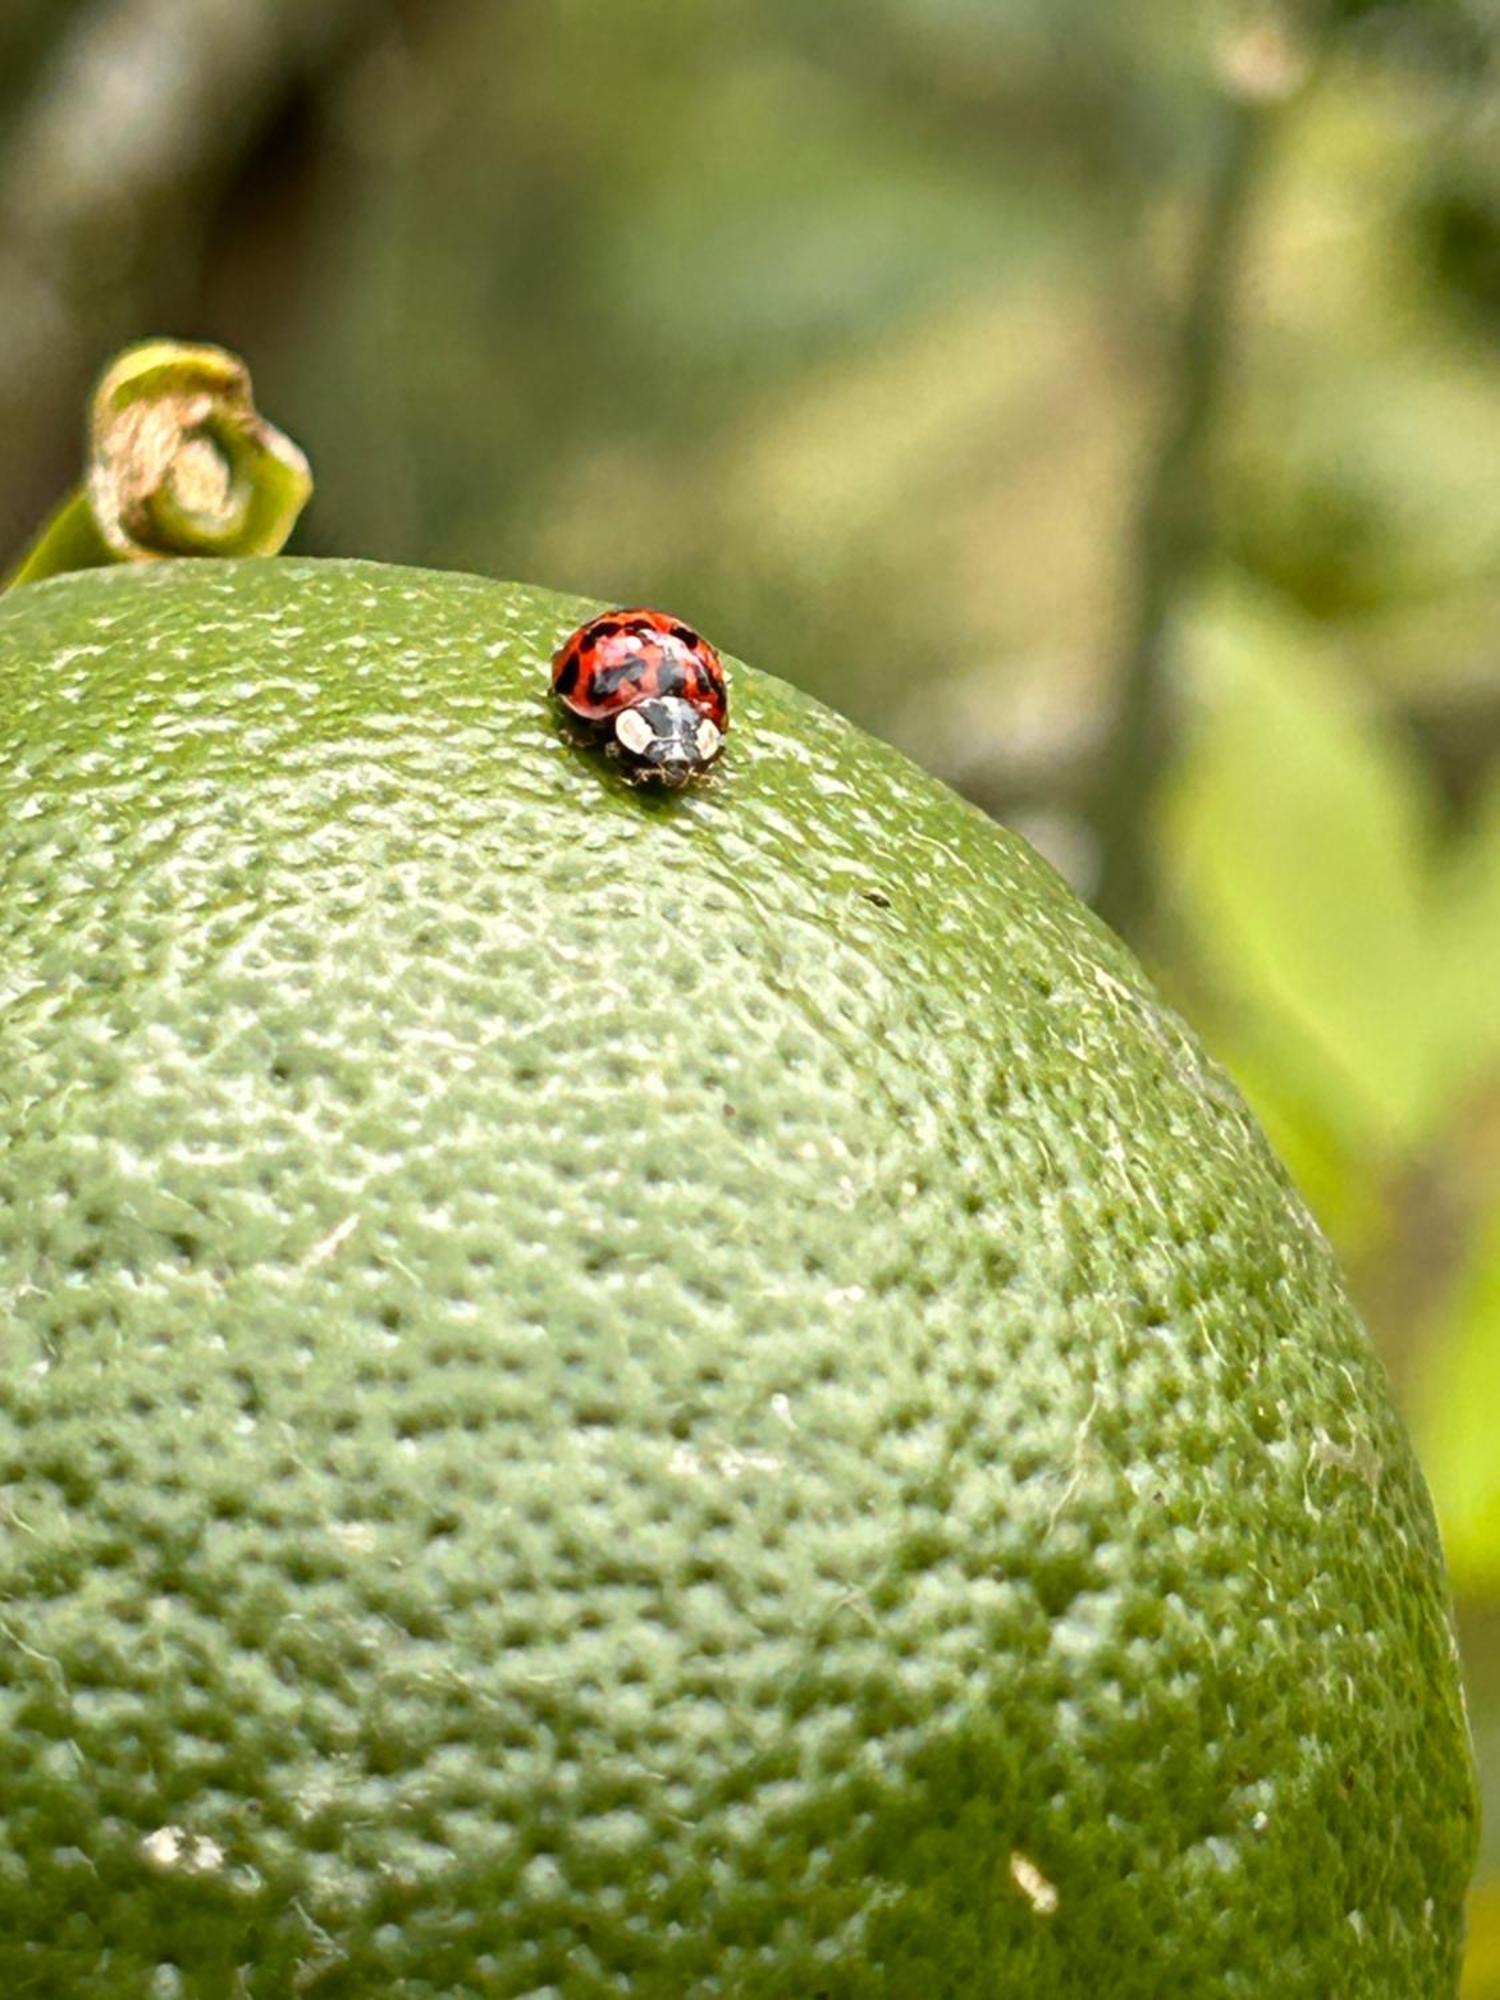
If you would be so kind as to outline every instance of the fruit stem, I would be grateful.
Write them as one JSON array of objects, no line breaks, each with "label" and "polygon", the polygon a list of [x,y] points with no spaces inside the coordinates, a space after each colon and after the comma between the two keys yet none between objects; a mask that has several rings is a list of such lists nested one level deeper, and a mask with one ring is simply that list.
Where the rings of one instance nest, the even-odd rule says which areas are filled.
[{"label": "fruit stem", "polygon": [[1137,586],[1115,669],[1118,705],[1091,817],[1100,855],[1095,906],[1111,925],[1139,944],[1153,917],[1153,809],[1156,790],[1168,766],[1172,747],[1171,678],[1174,634],[1181,606],[1212,549],[1212,441],[1223,406],[1234,326],[1235,297],[1248,230],[1282,108],[1303,90],[1311,71],[1311,53],[1275,16],[1263,16],[1223,40],[1217,62],[1218,132],[1172,351],[1166,400],[1144,483],[1136,526]]},{"label": "fruit stem", "polygon": [[48,518],[16,568],[4,579],[3,589],[69,572],[104,565],[113,559],[97,525],[84,487],[75,487]]},{"label": "fruit stem", "polygon": [[123,350],[101,377],[91,401],[85,478],[54,512],[7,581],[7,588],[88,567],[189,556],[274,555],[283,547],[313,488],[309,465],[300,449],[256,412],[248,369],[241,359],[217,347],[157,339]]}]

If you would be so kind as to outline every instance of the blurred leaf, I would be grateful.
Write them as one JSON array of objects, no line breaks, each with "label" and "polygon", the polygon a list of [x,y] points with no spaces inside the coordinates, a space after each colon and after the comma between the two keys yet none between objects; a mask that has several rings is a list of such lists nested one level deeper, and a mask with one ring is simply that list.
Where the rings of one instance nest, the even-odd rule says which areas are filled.
[{"label": "blurred leaf", "polygon": [[1497,1414],[1500,1410],[1500,1211],[1498,1207],[1490,1218],[1439,1337],[1428,1345],[1416,1394],[1414,1424],[1419,1448],[1439,1513],[1454,1584],[1459,1593],[1500,1596],[1500,1451],[1497,1447]]},{"label": "blurred leaf", "polygon": [[1415,192],[1412,221],[1441,290],[1452,304],[1467,314],[1480,332],[1489,333],[1500,320],[1500,191],[1495,184],[1493,160],[1462,155],[1455,150],[1435,164],[1425,184]]},{"label": "blurred leaf", "polygon": [[1471,1894],[1468,1908],[1469,1938],[1460,2000],[1500,2000],[1500,1880],[1491,1879],[1478,1884]]},{"label": "blurred leaf", "polygon": [[[1500,410],[1494,343],[1470,312],[1454,313],[1455,285],[1482,292],[1488,281],[1483,220],[1467,208],[1444,252],[1417,191],[1494,185],[1497,151],[1490,94],[1476,89],[1473,115],[1460,92],[1412,89],[1393,118],[1392,75],[1377,81],[1368,65],[1350,62],[1333,69],[1298,125],[1297,144],[1286,149],[1274,192],[1275,225],[1258,238],[1251,282],[1260,307],[1242,326],[1235,404],[1220,444],[1228,484],[1221,532],[1236,560],[1326,620],[1425,606],[1493,576],[1500,510],[1491,443]],[[1439,643],[1421,663],[1421,672],[1442,678],[1449,664]],[[1381,16],[1393,24],[1400,10],[1386,5]]]},{"label": "blurred leaf", "polygon": [[1442,1111],[1446,1079],[1431,1038],[1421,1027],[1436,1011],[1425,902],[1430,831],[1421,775],[1410,752],[1359,696],[1315,634],[1251,601],[1223,594],[1188,636],[1187,657],[1204,712],[1167,813],[1165,868],[1173,899],[1250,1060],[1352,1147],[1391,1153],[1425,1137]]},{"label": "blurred leaf", "polygon": [[1314,628],[1227,588],[1214,595],[1186,636],[1185,652],[1201,715],[1165,818],[1164,870],[1188,955],[1208,976],[1208,1014],[1220,1013],[1217,1039],[1325,1220],[1342,1200],[1339,1163],[1366,1178],[1417,1153],[1500,1067],[1500,788],[1494,785],[1474,826],[1445,851],[1437,837],[1435,799],[1413,747]]},{"label": "blurred leaf", "polygon": [[1439,968],[1434,984],[1445,999],[1446,1064],[1454,1080],[1500,1066],[1500,781],[1492,782],[1472,833],[1453,856],[1441,886],[1435,930],[1435,947]]}]

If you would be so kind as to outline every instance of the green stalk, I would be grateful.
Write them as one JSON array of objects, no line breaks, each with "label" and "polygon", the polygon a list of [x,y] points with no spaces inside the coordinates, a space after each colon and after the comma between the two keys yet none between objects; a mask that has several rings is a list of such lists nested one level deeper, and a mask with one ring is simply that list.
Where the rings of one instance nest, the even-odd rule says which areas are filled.
[{"label": "green stalk", "polygon": [[1240,274],[1255,203],[1265,180],[1283,110],[1307,86],[1316,50],[1270,13],[1228,38],[1219,51],[1216,143],[1175,337],[1168,393],[1154,451],[1150,456],[1137,519],[1136,592],[1116,663],[1117,709],[1091,817],[1100,852],[1100,876],[1093,902],[1107,921],[1138,945],[1149,931],[1155,897],[1151,861],[1156,791],[1173,755],[1172,654],[1179,612],[1213,552],[1213,446],[1225,403]]},{"label": "green stalk", "polygon": [[248,369],[240,359],[220,348],[162,340],[127,348],[106,370],[91,399],[86,477],[53,513],[5,583],[8,588],[89,567],[176,557],[274,555],[283,547],[313,487],[304,453],[255,410]]},{"label": "green stalk", "polygon": [[74,489],[52,513],[21,560],[2,585],[6,588],[64,573],[107,564],[114,559],[98,528],[85,491],[81,486]]}]

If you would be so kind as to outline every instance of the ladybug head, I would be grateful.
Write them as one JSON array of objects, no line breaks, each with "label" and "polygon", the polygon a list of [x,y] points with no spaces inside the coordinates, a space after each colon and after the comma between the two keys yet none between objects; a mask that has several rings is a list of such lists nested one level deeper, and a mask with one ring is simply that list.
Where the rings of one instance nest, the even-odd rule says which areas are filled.
[{"label": "ladybug head", "polygon": [[614,743],[633,777],[674,786],[683,784],[704,769],[717,753],[722,739],[718,726],[679,695],[646,698],[620,711],[614,722]]}]

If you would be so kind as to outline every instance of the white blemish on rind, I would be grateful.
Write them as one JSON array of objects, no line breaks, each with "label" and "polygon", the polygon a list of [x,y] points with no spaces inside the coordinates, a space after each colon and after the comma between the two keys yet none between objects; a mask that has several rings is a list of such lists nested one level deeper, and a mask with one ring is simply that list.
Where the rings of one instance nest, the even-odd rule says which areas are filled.
[{"label": "white blemish on rind", "polygon": [[373,1525],[362,1521],[335,1521],[328,1524],[328,1532],[331,1538],[353,1553],[370,1553],[377,1547],[377,1535]]},{"label": "white blemish on rind", "polygon": [[356,1230],[359,1224],[360,1216],[356,1213],[348,1216],[315,1245],[306,1255],[304,1261],[307,1266],[315,1266],[330,1259]]},{"label": "white blemish on rind", "polygon": [[704,1457],[690,1445],[680,1444],[674,1450],[668,1463],[668,1470],[678,1477],[700,1477],[716,1473],[729,1481],[736,1481],[751,1472],[773,1475],[783,1471],[783,1461],[774,1454],[758,1451],[741,1451],[731,1448]]},{"label": "white blemish on rind", "polygon": [[205,1836],[192,1835],[179,1825],[167,1824],[143,1837],[140,1843],[141,1856],[152,1866],[160,1870],[178,1869],[191,1874],[211,1873],[221,1869],[225,1859],[224,1852],[217,1842]]},{"label": "white blemish on rind", "polygon": [[1020,1852],[1013,1852],[1010,1857],[1009,1868],[1012,1879],[1026,1898],[1034,1914],[1049,1918],[1058,1908],[1059,1896],[1056,1886],[1044,1876],[1034,1862]]},{"label": "white blemish on rind", "polygon": [[1310,1465],[1314,1471],[1335,1471],[1364,1482],[1374,1488],[1379,1486],[1382,1475],[1382,1462],[1378,1451],[1367,1438],[1356,1436],[1351,1444],[1341,1444],[1320,1427],[1315,1430],[1308,1456]]}]

